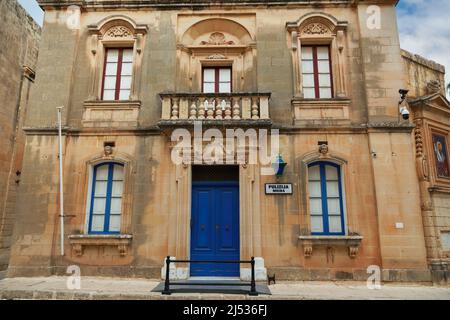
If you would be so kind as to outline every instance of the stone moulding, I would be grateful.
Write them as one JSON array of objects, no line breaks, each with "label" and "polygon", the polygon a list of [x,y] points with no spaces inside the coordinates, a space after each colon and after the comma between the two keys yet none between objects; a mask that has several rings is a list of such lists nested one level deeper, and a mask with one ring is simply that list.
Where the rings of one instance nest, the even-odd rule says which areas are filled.
[{"label": "stone moulding", "polygon": [[363,237],[358,235],[346,236],[314,236],[299,236],[298,240],[302,243],[305,257],[311,257],[313,253],[313,247],[319,246],[332,247],[347,247],[350,258],[356,258]]},{"label": "stone moulding", "polygon": [[162,10],[163,9],[203,7],[236,7],[259,6],[279,6],[296,5],[304,7],[305,6],[309,6],[313,3],[322,5],[329,4],[353,5],[355,0],[318,0],[314,1],[296,0],[287,0],[283,1],[273,0],[237,0],[217,1],[195,0],[186,1],[162,0],[148,0],[144,1],[140,0],[122,0],[118,1],[104,0],[86,0],[82,1],[56,0],[38,0],[38,2],[44,9],[47,7],[64,7],[69,4],[73,4],[81,6],[84,8],[99,8],[108,9],[120,7],[131,8],[136,8],[155,7]]},{"label": "stone moulding", "polygon": [[83,255],[83,251],[84,247],[89,246],[117,246],[119,252],[121,256],[126,256],[130,245],[132,240],[132,235],[69,235],[69,242],[72,247],[72,254],[79,257]]}]

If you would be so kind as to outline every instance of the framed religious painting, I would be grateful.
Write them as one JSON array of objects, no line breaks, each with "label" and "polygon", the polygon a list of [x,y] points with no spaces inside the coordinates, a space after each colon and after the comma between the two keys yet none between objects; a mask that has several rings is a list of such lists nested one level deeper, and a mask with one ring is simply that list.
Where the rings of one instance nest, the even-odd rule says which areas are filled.
[{"label": "framed religious painting", "polygon": [[447,136],[436,132],[432,132],[432,145],[434,157],[437,178],[450,179],[450,164],[449,157],[447,140]]}]

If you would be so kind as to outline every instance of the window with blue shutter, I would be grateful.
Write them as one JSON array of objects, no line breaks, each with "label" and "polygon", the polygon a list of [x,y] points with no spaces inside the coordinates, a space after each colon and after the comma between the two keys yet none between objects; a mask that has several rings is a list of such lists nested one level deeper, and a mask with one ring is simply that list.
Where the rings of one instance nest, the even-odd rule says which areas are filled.
[{"label": "window with blue shutter", "polygon": [[311,227],[311,231],[312,235],[345,235],[343,192],[342,188],[341,171],[340,166],[331,162],[316,162],[309,165],[308,170],[308,180],[310,205]]},{"label": "window with blue shutter", "polygon": [[117,163],[103,163],[94,167],[93,173],[91,198],[90,205],[89,232],[91,234],[119,234],[120,230],[122,207],[123,184],[124,176],[124,165]]}]

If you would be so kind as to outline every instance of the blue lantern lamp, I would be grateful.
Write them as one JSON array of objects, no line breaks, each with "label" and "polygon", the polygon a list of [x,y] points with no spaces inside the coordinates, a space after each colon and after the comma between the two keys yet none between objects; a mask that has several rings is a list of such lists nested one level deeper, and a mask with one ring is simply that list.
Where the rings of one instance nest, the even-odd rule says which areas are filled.
[{"label": "blue lantern lamp", "polygon": [[273,166],[275,174],[277,177],[281,177],[283,175],[287,162],[284,161],[280,153],[276,158],[275,162],[273,162],[272,166]]}]

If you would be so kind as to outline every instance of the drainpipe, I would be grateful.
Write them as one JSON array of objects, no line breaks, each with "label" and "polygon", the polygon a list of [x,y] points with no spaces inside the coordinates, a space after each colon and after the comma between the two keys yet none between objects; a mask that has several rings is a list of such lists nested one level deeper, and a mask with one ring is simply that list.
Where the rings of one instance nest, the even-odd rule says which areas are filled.
[{"label": "drainpipe", "polygon": [[60,195],[60,225],[61,247],[61,256],[64,256],[64,195],[63,190],[64,192],[63,183],[63,168],[62,145],[62,115],[61,117],[63,107],[57,107],[58,113],[58,126],[59,148],[59,165]]}]

